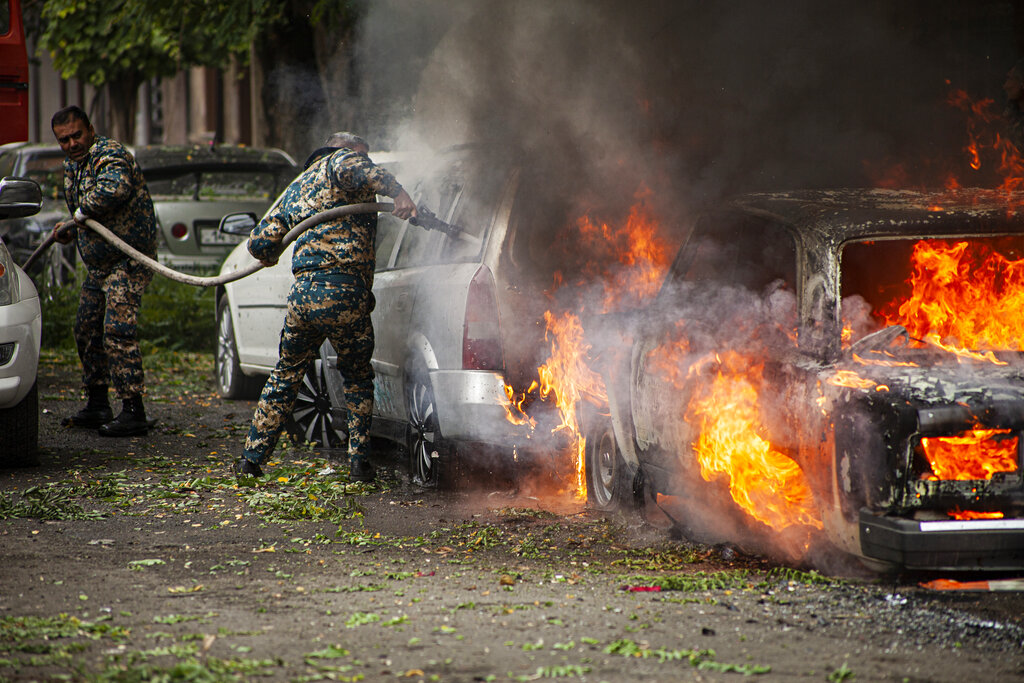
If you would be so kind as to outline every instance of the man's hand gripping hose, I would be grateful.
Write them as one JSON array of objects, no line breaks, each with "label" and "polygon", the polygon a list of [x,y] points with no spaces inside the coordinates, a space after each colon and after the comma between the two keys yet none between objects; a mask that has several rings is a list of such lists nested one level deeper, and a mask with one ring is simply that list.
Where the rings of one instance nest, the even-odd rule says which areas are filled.
[{"label": "man's hand gripping hose", "polygon": [[[238,280],[264,268],[263,264],[255,260],[250,264],[232,272],[214,276],[202,277],[178,272],[133,248],[107,228],[95,220],[76,212],[75,220],[93,230],[104,239],[127,255],[158,273],[178,282],[201,287],[215,286]],[[304,220],[288,231],[281,241],[281,252],[308,229],[327,221],[354,214],[384,212],[390,212],[395,206],[390,203],[361,203],[332,208]],[[49,248],[55,240],[52,233],[32,254],[22,267],[26,271],[37,258]]]}]

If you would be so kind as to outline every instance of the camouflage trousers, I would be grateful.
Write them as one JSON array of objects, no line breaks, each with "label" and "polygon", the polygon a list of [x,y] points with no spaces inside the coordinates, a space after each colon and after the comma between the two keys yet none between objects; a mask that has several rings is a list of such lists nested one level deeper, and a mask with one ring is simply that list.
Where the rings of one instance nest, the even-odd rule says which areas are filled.
[{"label": "camouflage trousers", "polygon": [[374,346],[374,335],[370,315],[374,302],[372,292],[359,286],[300,277],[292,286],[288,299],[287,312],[279,347],[279,361],[264,387],[246,441],[243,457],[258,463],[267,458],[273,450],[286,420],[291,413],[301,383],[311,360],[315,359],[323,340],[329,339],[337,353],[338,367],[344,379],[345,400],[348,416],[348,453],[350,459],[366,458],[369,453],[369,432],[373,403],[373,372],[370,361]]},{"label": "camouflage trousers", "polygon": [[81,289],[80,298],[73,330],[83,370],[83,383],[86,388],[105,385],[113,387],[118,398],[123,399],[144,393],[144,377],[141,353],[137,337],[137,320],[143,292],[154,276],[151,270],[131,260],[119,262],[111,271],[96,271],[89,269]]}]

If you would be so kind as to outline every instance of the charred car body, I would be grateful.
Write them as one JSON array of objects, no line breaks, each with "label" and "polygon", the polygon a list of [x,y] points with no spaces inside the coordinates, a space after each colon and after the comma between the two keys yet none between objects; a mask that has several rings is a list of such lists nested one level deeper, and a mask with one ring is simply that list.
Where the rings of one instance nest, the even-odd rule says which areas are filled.
[{"label": "charred car body", "polygon": [[[1022,197],[986,191],[962,191],[933,194],[876,189],[747,195],[696,222],[657,298],[647,309],[603,327],[622,332],[627,344],[603,358],[611,417],[589,421],[586,460],[589,500],[606,509],[622,503],[634,492],[648,491],[655,499],[683,525],[710,526],[732,516],[771,538],[824,535],[833,546],[868,561],[919,569],[1001,569],[1024,566],[1024,479],[1021,472],[1021,431],[1024,427],[1024,338],[1019,331],[1024,278],[1024,216],[1018,210]],[[601,336],[600,325],[588,327],[589,336]]]}]

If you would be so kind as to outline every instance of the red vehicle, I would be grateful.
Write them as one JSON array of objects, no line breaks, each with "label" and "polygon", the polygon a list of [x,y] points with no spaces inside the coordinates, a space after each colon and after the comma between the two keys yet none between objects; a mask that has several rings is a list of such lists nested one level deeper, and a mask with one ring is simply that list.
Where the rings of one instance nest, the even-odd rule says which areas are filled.
[{"label": "red vehicle", "polygon": [[28,140],[28,61],[21,10],[20,0],[0,0],[0,144],[4,143]]}]

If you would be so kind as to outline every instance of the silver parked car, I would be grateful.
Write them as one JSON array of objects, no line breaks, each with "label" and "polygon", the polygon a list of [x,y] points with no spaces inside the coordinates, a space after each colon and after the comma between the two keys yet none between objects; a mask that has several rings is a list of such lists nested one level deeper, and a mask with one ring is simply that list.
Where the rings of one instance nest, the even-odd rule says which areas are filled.
[{"label": "silver parked car", "polygon": [[298,173],[299,168],[288,154],[280,150],[228,145],[200,145],[188,146],[154,145],[141,147],[133,150],[147,183],[153,201],[159,227],[158,260],[172,268],[183,269],[215,269],[241,238],[218,230],[220,217],[233,212],[262,213]]},{"label": "silver parked car", "polygon": [[[58,145],[50,144],[34,144],[23,142],[0,145],[0,177],[11,176],[29,178],[41,187],[42,203],[40,211],[34,215],[0,219],[0,235],[17,264],[23,264],[40,244],[44,242],[56,224],[71,219],[64,199],[63,180],[63,164],[65,155]],[[77,261],[76,245],[72,243],[67,245],[53,245],[36,261],[29,274],[39,282],[51,284],[61,284],[68,280],[73,272]]]},{"label": "silver parked car", "polygon": [[[549,237],[535,227],[549,224],[534,212],[513,165],[477,164],[459,151],[431,161],[431,170],[419,172],[423,162],[394,155],[369,155],[392,170],[420,205],[431,208],[442,221],[457,227],[453,234],[409,224],[382,213],[377,233],[373,323],[377,342],[372,360],[375,375],[373,434],[407,447],[413,480],[433,486],[447,478],[460,456],[486,454],[489,467],[509,467],[516,461],[534,460],[546,465],[553,455],[546,447],[535,448],[531,430],[508,419],[506,385],[527,386],[544,359],[543,313],[547,303],[536,283],[551,284]],[[217,289],[217,362],[218,389],[224,397],[252,396],[276,363],[287,294],[291,281],[289,250],[276,266]],[[345,442],[342,381],[329,343],[311,366],[292,417],[306,438],[334,447]],[[225,261],[220,272],[228,273],[252,261],[242,244]]]}]

